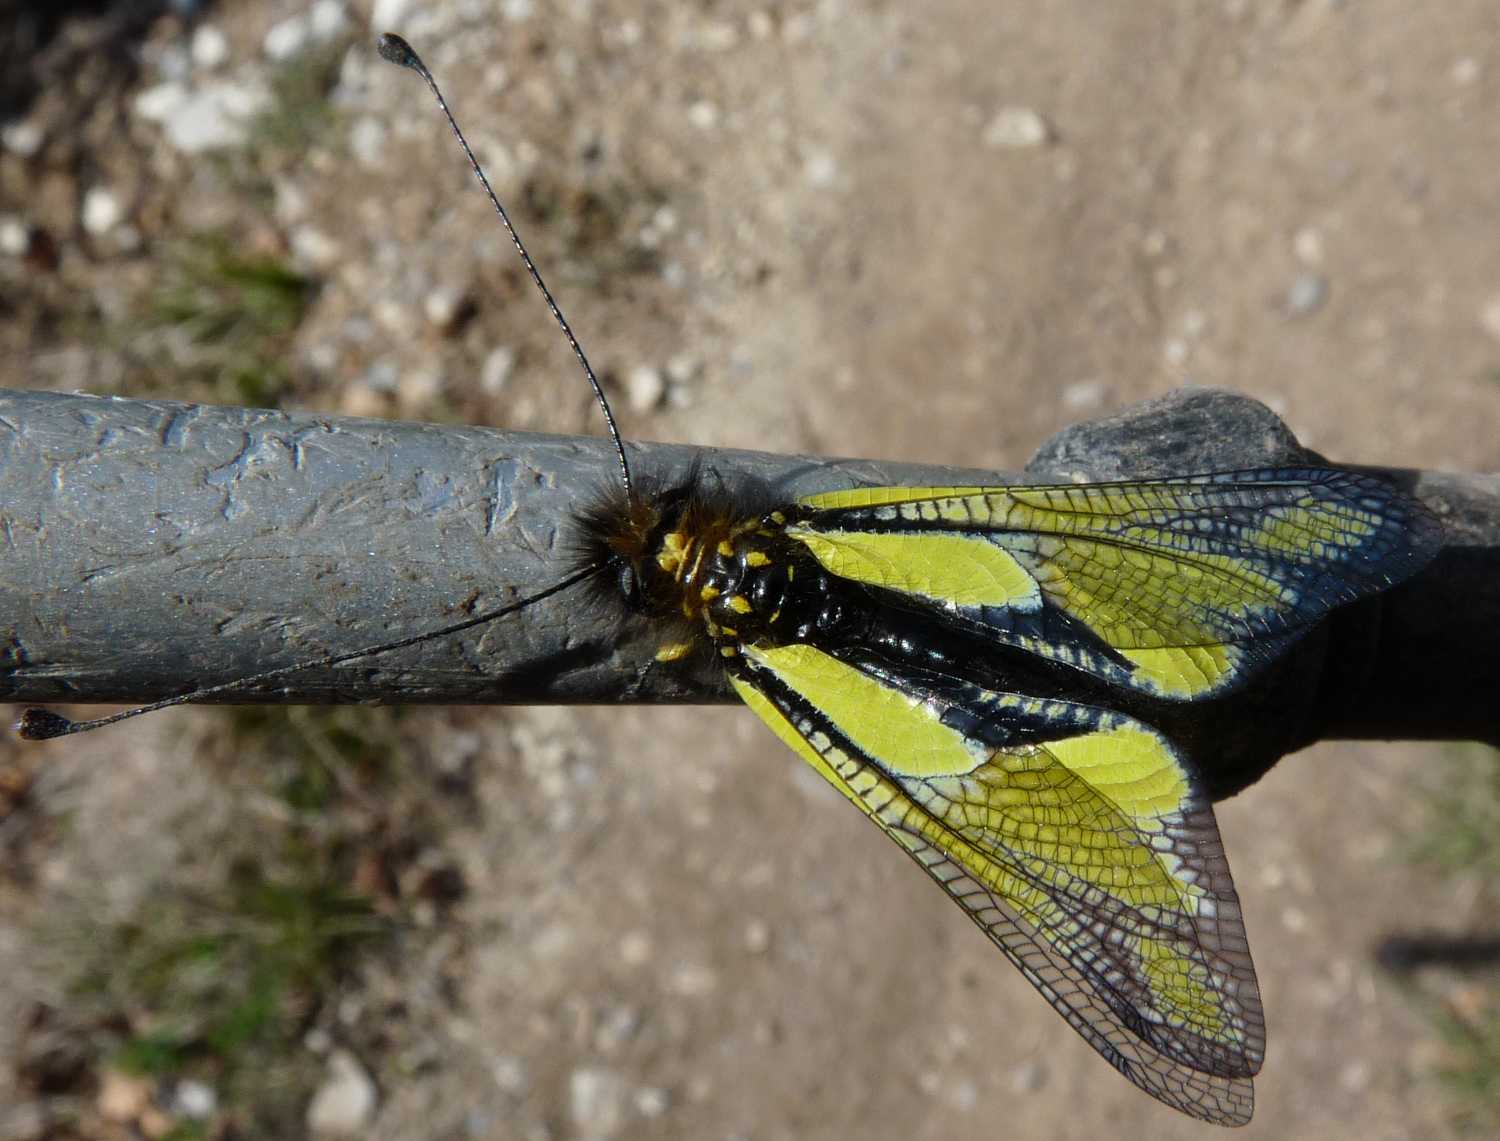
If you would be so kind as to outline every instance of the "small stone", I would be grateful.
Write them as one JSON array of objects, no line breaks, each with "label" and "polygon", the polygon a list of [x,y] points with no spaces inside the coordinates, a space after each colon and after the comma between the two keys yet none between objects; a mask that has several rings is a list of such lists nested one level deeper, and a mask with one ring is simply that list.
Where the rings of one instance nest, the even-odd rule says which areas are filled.
[{"label": "small stone", "polygon": [[39,122],[23,119],[5,125],[0,131],[0,143],[6,150],[23,158],[33,156],[39,151],[44,140],[44,132]]},{"label": "small stone", "polygon": [[1322,307],[1327,300],[1329,289],[1327,280],[1318,274],[1305,273],[1298,276],[1288,291],[1286,298],[1286,309],[1289,316],[1296,318],[1310,315]]},{"label": "small stone", "polygon": [[377,31],[384,29],[394,29],[403,25],[412,6],[413,0],[375,0],[370,17],[370,26]]},{"label": "small stone", "polygon": [[263,41],[263,50],[266,56],[275,61],[282,62],[289,60],[302,52],[308,44],[311,33],[307,14],[300,14],[275,23],[268,31]]},{"label": "small stone", "polygon": [[698,46],[706,51],[721,52],[732,50],[739,43],[739,32],[735,25],[727,21],[707,23],[699,32],[696,38]]},{"label": "small stone", "polygon": [[201,24],[194,31],[191,42],[190,54],[193,65],[200,70],[213,70],[223,65],[229,57],[229,46],[227,38],[221,29],[211,24]]},{"label": "small stone", "polygon": [[710,130],[717,126],[719,121],[719,108],[713,103],[706,100],[697,100],[688,107],[688,119],[693,126],[701,130]]},{"label": "small stone", "polygon": [[514,22],[523,22],[529,19],[533,14],[534,7],[533,0],[503,0],[501,7],[502,14],[507,21]]},{"label": "small stone", "polygon": [[320,42],[330,40],[343,33],[349,24],[348,16],[343,3],[338,0],[318,0],[311,8],[308,15],[309,29],[313,39]]},{"label": "small stone", "polygon": [[340,258],[341,248],[337,241],[318,228],[304,225],[296,227],[290,234],[289,245],[294,256],[299,260],[316,269],[326,269]]},{"label": "small stone", "polygon": [[134,112],[145,120],[162,123],[168,141],[178,150],[190,154],[242,145],[248,139],[248,123],[269,104],[270,95],[262,86],[226,82],[203,85],[192,93],[177,83],[162,84],[142,92],[133,103]]},{"label": "small stone", "polygon": [[513,1055],[502,1055],[495,1058],[491,1065],[491,1075],[498,1088],[509,1095],[516,1096],[524,1095],[529,1086],[526,1063],[523,1059]]},{"label": "small stone", "polygon": [[1298,229],[1293,237],[1293,251],[1298,260],[1305,265],[1312,266],[1320,265],[1324,257],[1324,241],[1321,233],[1316,227],[1306,226]]},{"label": "small stone", "polygon": [[152,1084],[148,1079],[124,1074],[115,1070],[105,1070],[96,1099],[96,1107],[100,1115],[110,1121],[124,1124],[135,1123],[151,1105]]},{"label": "small stone", "polygon": [[441,398],[445,382],[442,373],[433,368],[422,368],[404,374],[398,383],[397,398],[403,407],[409,409],[423,409],[430,408]]},{"label": "small stone", "polygon": [[569,1105],[570,1115],[580,1135],[591,1138],[607,1138],[616,1134],[622,1129],[625,1119],[624,1109],[627,1093],[624,1081],[612,1071],[596,1067],[585,1067],[574,1071],[569,1078]]},{"label": "small stone", "polygon": [[1029,1093],[1038,1091],[1046,1084],[1048,1077],[1047,1069],[1041,1061],[1036,1059],[1028,1059],[1012,1071],[1010,1083],[1012,1090],[1017,1093]]},{"label": "small stone", "polygon": [[746,950],[753,954],[762,954],[769,948],[771,937],[769,925],[764,921],[757,918],[747,923],[744,934],[744,941]]},{"label": "small stone", "polygon": [[666,367],[667,378],[673,385],[686,385],[691,383],[701,375],[703,366],[701,360],[694,356],[685,352],[676,354],[668,360]]},{"label": "small stone", "polygon": [[162,80],[185,80],[190,76],[192,69],[192,62],[189,49],[182,45],[175,43],[162,47],[155,59],[155,70]]},{"label": "small stone", "polygon": [[1500,293],[1496,293],[1487,300],[1482,307],[1479,316],[1481,327],[1495,340],[1500,341]]},{"label": "small stone", "polygon": [[165,82],[145,89],[138,94],[132,104],[134,112],[143,119],[154,122],[162,122],[188,99],[188,91],[184,84],[176,82]]},{"label": "small stone", "polygon": [[440,332],[450,332],[460,324],[464,316],[472,307],[466,292],[458,288],[441,286],[430,291],[423,300],[424,313],[429,323]]},{"label": "small stone", "polygon": [[384,122],[372,116],[362,116],[354,124],[349,133],[349,143],[351,152],[360,164],[369,168],[380,168],[383,163],[388,130]]},{"label": "small stone", "polygon": [[1073,412],[1081,412],[1093,410],[1101,407],[1107,394],[1107,386],[1100,380],[1086,380],[1065,385],[1062,392],[1062,402],[1064,407]]},{"label": "small stone", "polygon": [[971,1112],[977,1104],[979,1095],[976,1083],[970,1079],[962,1079],[954,1083],[951,1098],[953,1106],[961,1112]]},{"label": "small stone", "polygon": [[486,357],[481,367],[480,376],[480,387],[485,394],[492,396],[498,395],[505,387],[513,373],[516,361],[515,350],[507,346],[496,346]]},{"label": "small stone", "polygon": [[646,412],[658,407],[666,394],[666,381],[661,371],[653,366],[647,365],[639,365],[632,369],[626,379],[627,400],[631,409],[637,412]]},{"label": "small stone", "polygon": [[176,1089],[173,1101],[174,1113],[196,1120],[204,1120],[212,1116],[217,1107],[217,1094],[213,1087],[200,1081],[186,1080],[179,1083]]},{"label": "small stone", "polygon": [[1481,76],[1483,71],[1482,63],[1471,55],[1460,58],[1453,63],[1450,70],[1450,75],[1452,82],[1459,86],[1470,86],[1477,82]]},{"label": "small stone", "polygon": [[641,1116],[651,1119],[660,1118],[670,1106],[670,1094],[660,1087],[644,1087],[637,1090],[634,1099],[637,1111]]},{"label": "small stone", "polygon": [[718,979],[716,974],[710,967],[694,964],[683,964],[673,973],[669,982],[670,989],[675,993],[682,996],[692,998],[702,997],[712,993],[717,987]]},{"label": "small stone", "polygon": [[308,1105],[306,1119],[309,1132],[326,1137],[351,1137],[363,1134],[374,1113],[377,1097],[374,1083],[354,1056],[345,1050],[337,1050],[329,1056],[327,1075]]},{"label": "small stone", "polygon": [[116,195],[106,188],[96,186],[89,189],[84,196],[81,213],[82,226],[90,235],[99,236],[106,234],[116,226],[123,216],[123,210]]},{"label": "small stone", "polygon": [[1051,129],[1039,113],[1030,108],[1016,106],[1003,108],[994,116],[984,130],[983,139],[986,145],[997,148],[1017,149],[1038,147],[1047,144],[1053,137]]},{"label": "small stone", "polygon": [[629,1006],[616,1006],[605,1012],[601,1018],[594,1034],[594,1045],[601,1053],[610,1054],[617,1052],[622,1046],[633,1038],[640,1027],[641,1019],[639,1011]]},{"label": "small stone", "polygon": [[621,940],[618,953],[622,962],[629,966],[639,967],[650,961],[653,951],[649,935],[641,931],[634,931],[626,934]]},{"label": "small stone", "polygon": [[823,149],[813,149],[806,152],[803,157],[803,176],[808,185],[815,188],[822,189],[832,186],[838,178],[838,167],[836,157],[830,152]]},{"label": "small stone", "polygon": [[0,254],[12,257],[22,257],[29,249],[31,237],[30,229],[21,219],[9,215],[0,217]]}]

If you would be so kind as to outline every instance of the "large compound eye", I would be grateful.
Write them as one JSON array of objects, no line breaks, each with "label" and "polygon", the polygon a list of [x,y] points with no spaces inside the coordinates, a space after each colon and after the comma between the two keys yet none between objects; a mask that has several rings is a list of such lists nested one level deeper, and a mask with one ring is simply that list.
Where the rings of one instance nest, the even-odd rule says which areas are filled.
[{"label": "large compound eye", "polygon": [[622,563],[618,569],[618,588],[627,605],[633,610],[640,610],[642,603],[642,592],[640,579],[633,566],[628,563]]}]

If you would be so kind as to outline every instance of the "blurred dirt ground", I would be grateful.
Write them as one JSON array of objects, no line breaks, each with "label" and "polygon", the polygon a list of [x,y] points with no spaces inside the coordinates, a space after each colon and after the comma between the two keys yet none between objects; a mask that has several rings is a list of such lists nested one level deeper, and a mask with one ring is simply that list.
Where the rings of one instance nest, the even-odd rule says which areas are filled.
[{"label": "blurred dirt ground", "polygon": [[[588,394],[420,83],[374,58],[372,31],[401,31],[425,55],[638,437],[1014,469],[1057,427],[1187,383],[1233,387],[1269,403],[1309,445],[1337,460],[1490,472],[1500,466],[1500,9],[1490,0],[1095,3],[994,0],[649,3],[644,0],[460,0],[365,3],[97,3],[0,10],[0,345],[7,383],[595,433]],[[46,748],[6,747],[0,798],[0,1138],[298,1136],[309,1117],[374,1138],[1198,1137],[1208,1134],[1115,1077],[918,871],[743,712],[721,708],[302,714],[183,712]],[[1272,1036],[1247,1137],[1385,1139],[1500,1130],[1500,1045],[1493,979],[1437,971],[1403,982],[1376,965],[1372,950],[1394,932],[1493,933],[1490,831],[1435,870],[1432,814],[1495,796],[1489,755],[1412,745],[1328,744],[1293,758],[1218,813],[1250,929]],[[1432,798],[1461,778],[1473,795]]]}]

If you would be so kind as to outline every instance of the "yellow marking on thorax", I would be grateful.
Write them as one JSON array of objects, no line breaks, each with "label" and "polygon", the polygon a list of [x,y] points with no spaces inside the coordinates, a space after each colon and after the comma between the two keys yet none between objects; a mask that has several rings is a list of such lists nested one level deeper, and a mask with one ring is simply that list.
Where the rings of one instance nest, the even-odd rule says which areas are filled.
[{"label": "yellow marking on thorax", "polygon": [[770,565],[771,560],[764,552],[757,550],[753,550],[747,554],[746,559],[747,565],[754,568],[758,568]]},{"label": "yellow marking on thorax", "polygon": [[658,565],[666,574],[675,575],[680,571],[684,558],[690,547],[690,538],[681,532],[669,532],[663,538],[661,546],[656,556]]},{"label": "yellow marking on thorax", "polygon": [[658,649],[655,656],[656,661],[665,663],[678,661],[684,658],[691,652],[692,644],[688,642],[676,642],[665,644]]},{"label": "yellow marking on thorax", "polygon": [[727,603],[732,610],[739,614],[746,614],[752,612],[752,605],[749,600],[742,595],[732,595],[727,599]]}]

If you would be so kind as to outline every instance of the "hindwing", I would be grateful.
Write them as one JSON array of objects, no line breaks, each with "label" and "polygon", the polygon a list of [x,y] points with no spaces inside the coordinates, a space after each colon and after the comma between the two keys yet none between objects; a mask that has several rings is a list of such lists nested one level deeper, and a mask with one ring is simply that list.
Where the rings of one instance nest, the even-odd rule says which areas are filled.
[{"label": "hindwing", "polygon": [[1121,714],[1083,705],[984,690],[966,683],[910,676],[871,662],[850,664],[806,644],[746,649],[730,673],[740,696],[775,732],[909,853],[963,908],[1077,1032],[1128,1078],[1164,1102],[1199,1118],[1229,1124],[1248,1122],[1254,1104],[1250,1079],[1261,1065],[1265,1041],[1262,1009],[1237,900],[1210,806],[1172,746],[1154,730]]}]

